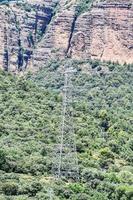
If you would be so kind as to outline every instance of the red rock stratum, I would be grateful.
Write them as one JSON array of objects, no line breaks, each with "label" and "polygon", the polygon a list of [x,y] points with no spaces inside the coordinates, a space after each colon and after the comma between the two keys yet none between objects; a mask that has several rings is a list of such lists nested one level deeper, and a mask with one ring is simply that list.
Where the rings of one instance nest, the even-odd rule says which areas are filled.
[{"label": "red rock stratum", "polygon": [[98,59],[107,61],[111,61],[123,63],[133,63],[133,7],[131,2],[122,0],[120,2],[116,1],[106,1],[98,3],[95,2],[92,6],[91,9],[83,13],[77,14],[76,9],[76,1],[70,1],[67,7],[64,0],[57,2],[50,0],[41,1],[30,0],[27,4],[21,3],[19,4],[15,3],[11,3],[8,5],[0,5],[0,42],[1,46],[0,51],[0,66],[6,70],[15,72],[18,71],[23,71],[28,68],[29,69],[36,70],[43,65],[50,59],[54,59],[56,58],[63,59],[67,57],[80,60],[87,59]]}]

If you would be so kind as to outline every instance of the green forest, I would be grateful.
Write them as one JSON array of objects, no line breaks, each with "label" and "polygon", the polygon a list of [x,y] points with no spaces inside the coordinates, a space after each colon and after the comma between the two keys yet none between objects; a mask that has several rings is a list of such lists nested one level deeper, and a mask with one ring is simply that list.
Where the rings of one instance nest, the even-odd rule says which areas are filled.
[{"label": "green forest", "polygon": [[[52,188],[54,192],[53,200],[133,200],[133,136],[132,138],[133,127],[133,65],[121,65],[117,63],[94,61],[89,60],[85,62],[81,61],[67,60],[61,62],[54,60],[34,74],[30,72],[23,76],[15,75],[0,70],[0,200],[41,200],[50,199],[49,192],[49,188]],[[64,83],[64,76],[62,66],[67,67],[71,66],[78,71],[72,76],[73,94],[73,104],[72,102],[73,112],[74,131],[76,138],[76,147],[78,156],[79,172],[80,179],[78,181],[65,179],[57,181],[53,178],[51,171],[52,165],[52,157],[57,137],[60,133],[60,127],[62,120],[62,91]]]}]

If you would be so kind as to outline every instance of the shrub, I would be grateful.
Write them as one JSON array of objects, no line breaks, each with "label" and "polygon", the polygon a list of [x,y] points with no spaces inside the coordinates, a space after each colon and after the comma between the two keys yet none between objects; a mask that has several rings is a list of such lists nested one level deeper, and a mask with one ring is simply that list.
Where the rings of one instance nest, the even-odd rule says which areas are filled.
[{"label": "shrub", "polygon": [[131,200],[131,199],[133,196],[133,186],[125,185],[121,185],[117,187],[116,190],[116,195],[117,199],[121,199],[124,198],[122,197],[127,198],[127,200]]},{"label": "shrub", "polygon": [[100,151],[101,156],[105,158],[114,158],[114,155],[113,154],[108,147],[104,147],[106,148],[102,148]]},{"label": "shrub", "polygon": [[7,183],[3,183],[2,186],[2,190],[5,195],[17,195],[18,189],[18,185],[16,183],[12,182],[5,182]]},{"label": "shrub", "polygon": [[2,149],[0,149],[0,170],[4,169],[4,165],[6,164],[6,154],[4,150]]},{"label": "shrub", "polygon": [[92,68],[93,69],[98,67],[99,66],[99,62],[100,61],[96,60],[94,61],[93,61],[91,66]]},{"label": "shrub", "polygon": [[104,179],[104,175],[103,177],[102,173],[98,172],[100,171],[95,170],[91,169],[93,170],[88,169],[84,169],[82,173],[83,181],[84,179],[87,183],[88,182],[92,180],[97,180],[95,179],[99,180],[103,180]]},{"label": "shrub", "polygon": [[120,174],[119,172],[118,176],[121,182],[126,183],[132,184],[133,178],[133,174],[131,172],[125,171],[120,171]]},{"label": "shrub", "polygon": [[41,191],[42,187],[42,185],[38,182],[33,182],[30,186],[28,190],[30,190],[27,192],[31,195],[29,196],[35,196],[37,192]]},{"label": "shrub", "polygon": [[115,69],[115,65],[113,64],[109,64],[111,65],[108,65],[109,70],[112,71]]}]

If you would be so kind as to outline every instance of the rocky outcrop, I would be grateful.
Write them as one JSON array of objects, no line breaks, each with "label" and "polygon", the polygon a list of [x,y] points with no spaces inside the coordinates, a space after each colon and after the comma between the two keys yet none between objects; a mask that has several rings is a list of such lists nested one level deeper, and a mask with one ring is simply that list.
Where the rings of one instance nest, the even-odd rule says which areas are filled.
[{"label": "rocky outcrop", "polygon": [[0,6],[0,21],[1,19],[0,28],[0,43],[2,46],[0,52],[0,66],[1,66],[6,70],[15,72],[20,71],[24,71],[25,69],[33,67],[33,59],[34,49],[37,43],[41,38],[45,32],[46,29],[51,20],[53,15],[53,11],[56,5],[57,4],[51,1],[53,0],[47,0],[39,2],[32,0],[29,4],[27,3],[22,3],[18,4],[14,3],[10,3],[9,5],[4,5]]},{"label": "rocky outcrop", "polygon": [[50,59],[59,58],[59,59],[63,59],[65,56],[67,52],[68,47],[70,38],[71,36],[71,31],[73,23],[74,17],[74,10],[66,10],[58,14],[51,24],[48,30],[47,31],[46,35],[42,38],[41,42],[37,45],[36,50],[34,56],[34,67],[40,67]]},{"label": "rocky outcrop", "polygon": [[[80,60],[89,58],[94,59],[117,61],[121,63],[133,63],[133,32],[132,28],[133,24],[133,9],[131,3],[123,0],[116,1],[112,0],[107,0],[101,3],[95,3],[90,11],[81,14],[77,13],[76,0],[69,0],[71,1],[63,0],[59,1],[51,0],[42,0],[38,1],[34,0],[28,0],[27,3],[21,3],[17,4],[13,3],[9,5],[4,5],[0,6],[0,42],[1,46],[0,51],[0,66],[6,70],[15,72],[22,71],[26,69],[38,70],[38,68],[42,67],[51,59],[63,59],[67,57]],[[56,5],[57,6],[56,13],[55,11]]]},{"label": "rocky outcrop", "polygon": [[67,10],[63,10],[61,13],[57,14],[55,19],[51,25],[47,33],[40,43],[38,44],[35,56],[35,66],[44,66],[44,63],[49,59],[69,57],[73,59],[77,59],[79,60],[91,58],[92,59],[98,59],[107,61],[111,61],[123,63],[133,63],[133,33],[132,29],[133,15],[132,3],[128,3],[121,1],[116,3],[117,2],[100,3],[94,4],[90,12],[83,13],[79,16],[76,16],[75,8]]},{"label": "rocky outcrop", "polygon": [[80,16],[77,21],[71,44],[70,51],[69,51],[72,58],[81,59],[88,58],[104,60],[118,61],[121,63],[127,62],[128,63],[133,63],[133,32],[132,28],[133,24],[133,10],[130,3],[100,3],[93,7],[90,13],[86,13]]}]

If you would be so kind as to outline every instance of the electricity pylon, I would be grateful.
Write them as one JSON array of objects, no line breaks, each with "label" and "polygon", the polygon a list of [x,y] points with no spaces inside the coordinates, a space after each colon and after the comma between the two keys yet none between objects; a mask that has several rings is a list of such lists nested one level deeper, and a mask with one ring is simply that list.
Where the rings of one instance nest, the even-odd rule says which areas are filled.
[{"label": "electricity pylon", "polygon": [[63,92],[63,101],[62,118],[62,122],[61,126],[60,135],[58,138],[57,146],[56,144],[55,154],[53,159],[53,163],[52,172],[54,176],[58,179],[66,178],[67,179],[77,180],[79,179],[79,175],[78,162],[76,149],[75,138],[73,123],[73,119],[72,96],[72,79],[71,81],[72,75],[76,72],[73,68],[69,68],[65,70],[65,78]]}]

